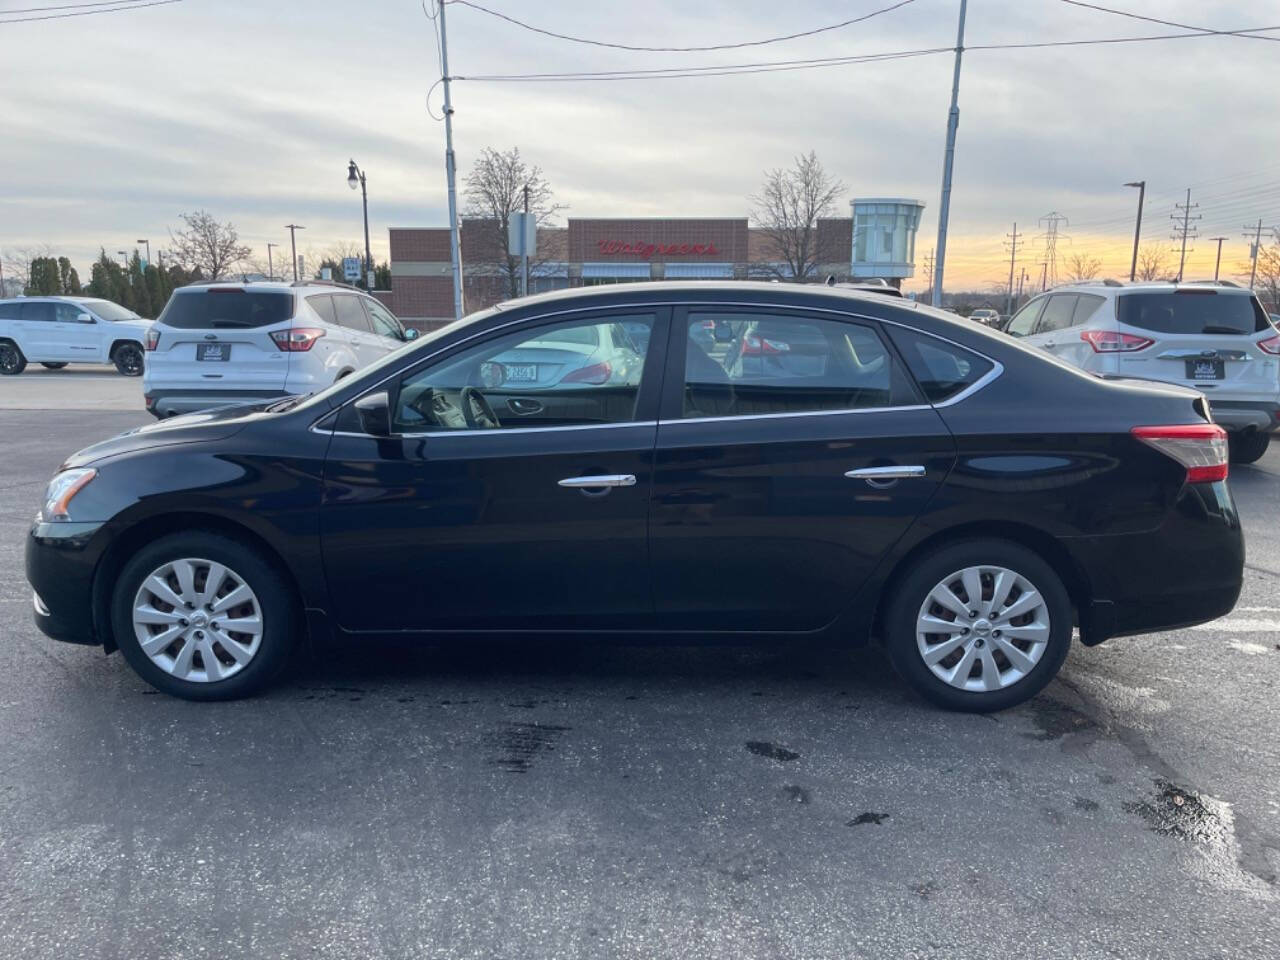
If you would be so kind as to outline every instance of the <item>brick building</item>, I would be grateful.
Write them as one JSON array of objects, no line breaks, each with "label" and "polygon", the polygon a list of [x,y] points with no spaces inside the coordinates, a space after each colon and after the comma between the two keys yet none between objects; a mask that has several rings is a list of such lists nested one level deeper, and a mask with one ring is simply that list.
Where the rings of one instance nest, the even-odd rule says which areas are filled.
[{"label": "brick building", "polygon": [[[761,229],[749,227],[745,218],[569,218],[566,226],[538,229],[537,256],[531,263],[530,292],[538,292],[589,285],[667,279],[764,279],[788,277],[787,269],[769,236]],[[387,303],[401,319],[419,328],[432,329],[453,319],[452,277],[448,228],[393,228],[389,231],[392,286]],[[460,230],[465,312],[483,309],[517,294],[503,263],[505,239],[493,221],[463,219]],[[830,218],[818,221],[819,277],[849,278],[853,270],[853,218]]]}]

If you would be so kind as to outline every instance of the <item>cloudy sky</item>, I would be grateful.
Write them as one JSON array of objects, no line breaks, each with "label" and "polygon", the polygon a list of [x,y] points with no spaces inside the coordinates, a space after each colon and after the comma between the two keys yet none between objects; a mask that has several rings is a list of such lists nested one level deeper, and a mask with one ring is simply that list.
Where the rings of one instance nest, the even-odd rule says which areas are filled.
[{"label": "cloudy sky", "polygon": [[[182,212],[201,207],[234,224],[263,257],[267,241],[288,245],[287,222],[303,223],[299,252],[316,252],[361,237],[360,201],[345,185],[347,159],[354,157],[368,171],[374,254],[385,257],[387,226],[445,225],[444,126],[428,116],[425,94],[439,75],[432,25],[419,0],[179,0],[123,13],[6,23],[69,0],[0,0],[0,252],[47,243],[80,264],[148,237],[159,248]],[[1029,240],[1026,267],[1037,273],[1039,219],[1054,210],[1069,218],[1063,251],[1099,256],[1108,274],[1126,274],[1136,194],[1124,181],[1148,180],[1144,239],[1168,247],[1172,206],[1191,185],[1202,238],[1224,235],[1223,270],[1233,274],[1247,253],[1242,228],[1251,219],[1280,224],[1280,125],[1275,121],[1280,42],[1204,36],[1190,39],[1022,50],[970,50],[964,60],[947,275],[948,287],[976,287],[1008,277],[1004,237],[1015,220]],[[917,253],[933,247],[953,57],[943,54],[798,71],[644,81],[559,83],[459,81],[455,86],[455,138],[461,173],[484,146],[516,146],[542,168],[571,216],[745,216],[762,172],[812,148],[854,195],[910,196],[927,202]],[[460,3],[447,9],[452,72],[459,76],[638,69],[819,58],[954,46],[958,0],[915,0],[891,12],[840,30],[767,46],[693,54],[633,52],[576,44],[527,31]],[[689,46],[749,41],[818,27],[888,6],[895,0],[619,0],[480,0],[485,6],[553,31],[632,45]],[[966,45],[1154,35],[1181,31],[1049,0],[971,0]],[[1221,30],[1280,26],[1280,4],[1269,0],[1102,0],[1105,6]],[[1196,240],[1187,275],[1212,275],[1214,243]]]}]

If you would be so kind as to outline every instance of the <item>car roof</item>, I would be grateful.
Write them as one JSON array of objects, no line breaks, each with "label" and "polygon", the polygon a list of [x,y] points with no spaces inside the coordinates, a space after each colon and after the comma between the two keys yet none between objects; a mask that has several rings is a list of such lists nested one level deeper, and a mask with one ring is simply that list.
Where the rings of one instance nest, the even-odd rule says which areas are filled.
[{"label": "car roof", "polygon": [[1125,282],[1108,279],[1093,281],[1080,281],[1061,284],[1035,295],[1037,297],[1057,293],[1086,293],[1103,296],[1136,293],[1170,293],[1188,289],[1211,290],[1216,293],[1251,296],[1251,289],[1226,281],[1197,280],[1189,281],[1147,281]]},{"label": "car roof", "polygon": [[901,309],[914,309],[918,304],[905,298],[887,297],[881,292],[820,284],[804,284],[762,281],[717,281],[696,280],[692,281],[658,281],[571,288],[500,302],[494,309],[500,311],[544,305],[561,305],[566,301],[588,304],[599,302],[639,300],[650,302],[667,298],[690,302],[708,299],[731,299],[736,295],[751,303],[792,302],[799,300],[826,301],[847,306],[851,302],[891,305]]},{"label": "car roof", "polygon": [[285,280],[240,280],[228,279],[213,281],[196,281],[178,288],[175,293],[190,293],[206,291],[213,288],[239,288],[249,292],[297,292],[301,295],[321,291],[354,293],[368,295],[365,291],[351,285],[334,281],[316,280],[289,281]]},{"label": "car roof", "polygon": [[55,301],[76,302],[82,303],[102,301],[113,302],[104,297],[97,297],[70,295],[23,295],[9,298],[0,298],[0,302],[8,303],[13,301],[18,303],[25,302]]}]

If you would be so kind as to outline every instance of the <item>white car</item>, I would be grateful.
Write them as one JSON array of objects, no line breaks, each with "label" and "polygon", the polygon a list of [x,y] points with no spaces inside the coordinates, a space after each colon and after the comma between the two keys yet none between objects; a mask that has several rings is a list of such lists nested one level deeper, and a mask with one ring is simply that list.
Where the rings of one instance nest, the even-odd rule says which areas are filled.
[{"label": "white car", "polygon": [[348,286],[324,281],[274,282],[215,282],[196,283],[176,290],[148,333],[144,394],[147,409],[160,418],[236,403],[261,403],[288,396],[311,394],[378,360],[417,336],[376,300]]},{"label": "white car", "polygon": [[1062,285],[1036,297],[1010,318],[1005,332],[1089,372],[1106,377],[1132,378],[1168,382],[1199,390],[1209,399],[1214,420],[1228,431],[1232,461],[1251,464],[1265,454],[1272,434],[1280,430],[1280,334],[1252,292],[1229,282],[1164,282],[1125,284],[1112,280]]},{"label": "white car", "polygon": [[973,309],[968,319],[986,326],[993,327],[998,324],[1000,318],[997,310],[986,308]]},{"label": "white car", "polygon": [[143,345],[150,322],[114,302],[97,298],[58,296],[54,297],[24,297],[0,300],[0,374],[15,375],[22,373],[30,361],[52,369],[60,369],[71,363],[113,363],[123,376],[140,376],[143,371]]}]

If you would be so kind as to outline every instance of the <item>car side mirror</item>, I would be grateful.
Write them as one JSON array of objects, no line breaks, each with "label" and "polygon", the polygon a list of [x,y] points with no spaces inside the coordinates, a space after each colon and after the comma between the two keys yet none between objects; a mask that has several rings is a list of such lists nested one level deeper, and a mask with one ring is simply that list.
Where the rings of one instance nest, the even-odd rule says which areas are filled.
[{"label": "car side mirror", "polygon": [[375,437],[390,437],[391,429],[388,392],[381,391],[361,397],[354,404],[362,429],[366,433]]},{"label": "car side mirror", "polygon": [[420,336],[420,332],[414,328],[406,328],[403,333],[403,339],[407,342],[415,340]]},{"label": "car side mirror", "polygon": [[95,318],[90,313],[81,313],[77,315],[76,319],[78,323],[87,324],[92,324],[96,322]]}]

